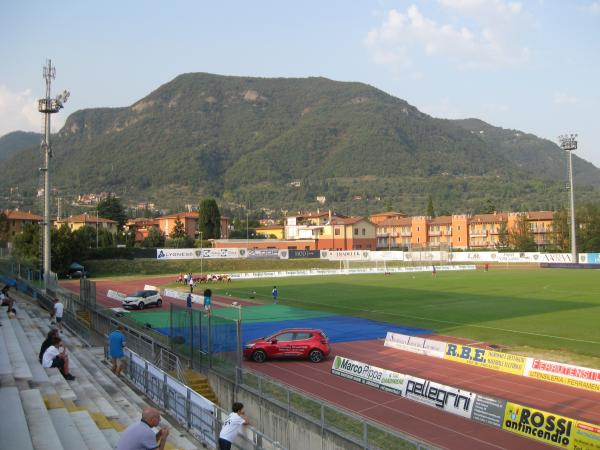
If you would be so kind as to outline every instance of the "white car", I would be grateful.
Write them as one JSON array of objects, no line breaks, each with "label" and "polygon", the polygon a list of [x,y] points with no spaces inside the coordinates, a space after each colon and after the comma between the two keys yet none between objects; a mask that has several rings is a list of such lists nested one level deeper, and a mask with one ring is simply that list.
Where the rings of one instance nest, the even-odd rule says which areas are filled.
[{"label": "white car", "polygon": [[126,297],[123,301],[123,308],[132,308],[141,310],[149,306],[155,306],[159,308],[162,307],[162,299],[158,291],[154,290],[142,290]]}]

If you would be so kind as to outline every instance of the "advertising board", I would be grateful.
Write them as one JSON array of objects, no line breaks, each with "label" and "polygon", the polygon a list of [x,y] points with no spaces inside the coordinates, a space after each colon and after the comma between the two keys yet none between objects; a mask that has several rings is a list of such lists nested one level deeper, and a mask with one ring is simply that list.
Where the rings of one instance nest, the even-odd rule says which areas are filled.
[{"label": "advertising board", "polygon": [[330,251],[321,251],[321,258],[324,259],[339,261],[364,261],[369,260],[370,250],[357,250],[335,251]]},{"label": "advertising board", "polygon": [[518,355],[509,354],[487,349],[478,348],[460,344],[447,343],[444,359],[499,371],[519,375],[524,375],[526,363],[526,357]]},{"label": "advertising board", "polygon": [[561,363],[532,358],[528,358],[525,375],[529,377],[562,384],[591,391],[600,392],[600,370]]},{"label": "advertising board", "polygon": [[443,358],[446,350],[446,343],[441,341],[420,338],[420,337],[405,335],[391,332],[387,332],[384,346],[411,352],[439,358]]},{"label": "advertising board", "polygon": [[245,257],[239,249],[235,248],[204,248],[202,249],[198,248],[176,249],[169,248],[167,249],[157,249],[157,260],[190,259],[236,259]]},{"label": "advertising board", "polygon": [[308,258],[320,258],[321,254],[320,250],[307,250],[291,249],[287,252],[289,252],[289,259]]},{"label": "advertising board", "polygon": [[405,375],[384,369],[336,355],[333,362],[331,373],[384,391],[402,395],[404,380],[405,382]]},{"label": "advertising board", "polygon": [[406,376],[403,393],[405,397],[424,404],[441,409],[447,412],[467,418],[471,418],[474,403],[476,396],[474,393],[416,377],[410,376]]},{"label": "advertising board", "polygon": [[478,394],[475,400],[473,408],[472,417],[473,420],[484,424],[493,426],[501,429],[502,427],[507,400],[504,400]]},{"label": "advertising board", "polygon": [[566,417],[529,407],[517,404],[507,401],[502,428],[507,431],[551,445],[567,449],[573,449],[572,436],[573,431],[576,425],[576,421]]}]

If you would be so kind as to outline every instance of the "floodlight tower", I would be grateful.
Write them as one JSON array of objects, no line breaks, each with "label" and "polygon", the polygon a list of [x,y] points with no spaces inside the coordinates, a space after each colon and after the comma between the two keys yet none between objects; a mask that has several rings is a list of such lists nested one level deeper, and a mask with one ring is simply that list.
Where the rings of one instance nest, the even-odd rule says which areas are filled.
[{"label": "floodlight tower", "polygon": [[46,66],[43,69],[43,77],[46,83],[46,94],[45,98],[38,100],[38,109],[44,116],[44,136],[41,145],[44,155],[44,167],[40,169],[44,174],[44,220],[42,223],[44,232],[43,235],[43,270],[44,288],[48,286],[49,277],[51,270],[51,258],[50,231],[51,227],[50,210],[50,182],[49,163],[52,156],[52,152],[50,140],[51,128],[51,114],[56,113],[61,109],[71,93],[64,91],[55,98],[51,98],[51,83],[55,76],[56,70],[49,59]]},{"label": "floodlight tower", "polygon": [[572,152],[577,149],[577,134],[567,134],[559,136],[559,141],[562,149],[568,153],[569,186],[570,200],[570,226],[571,248],[572,263],[577,263],[576,238],[576,221],[575,216],[574,193],[573,181],[572,158]]}]

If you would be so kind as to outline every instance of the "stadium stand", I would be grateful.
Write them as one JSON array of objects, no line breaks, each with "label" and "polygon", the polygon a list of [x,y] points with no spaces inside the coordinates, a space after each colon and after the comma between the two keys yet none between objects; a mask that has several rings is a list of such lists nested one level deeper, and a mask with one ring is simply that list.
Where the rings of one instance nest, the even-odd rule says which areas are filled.
[{"label": "stadium stand", "polygon": [[[108,450],[116,448],[120,434],[130,424],[140,419],[142,409],[149,404],[112,373],[108,367],[102,363],[103,355],[95,352],[66,329],[61,335],[68,351],[71,363],[71,372],[77,379],[67,382],[56,368],[43,369],[38,360],[38,350],[49,329],[48,316],[32,303],[20,300],[17,318],[3,320],[0,329],[0,403],[4,411],[9,411],[0,422],[0,449],[39,450]],[[174,427],[163,415],[162,423],[172,428],[166,448],[189,450],[203,446],[190,436]]]}]

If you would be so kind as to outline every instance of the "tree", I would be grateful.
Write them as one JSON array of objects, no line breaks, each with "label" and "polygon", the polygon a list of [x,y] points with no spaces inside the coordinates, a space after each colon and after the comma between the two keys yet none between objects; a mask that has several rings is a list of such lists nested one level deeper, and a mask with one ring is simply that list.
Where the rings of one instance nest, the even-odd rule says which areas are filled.
[{"label": "tree", "polygon": [[143,242],[143,246],[146,247],[154,248],[163,246],[165,242],[165,239],[163,234],[158,227],[151,227],[149,231],[148,237],[145,238]]},{"label": "tree", "polygon": [[431,194],[428,195],[428,199],[427,210],[426,215],[432,218],[436,217],[435,216],[435,212],[433,204],[433,202]]},{"label": "tree", "polygon": [[220,214],[218,206],[215,199],[203,199],[199,208],[199,230],[202,234],[203,239],[217,239],[221,237],[220,228]]},{"label": "tree", "polygon": [[8,218],[5,212],[3,211],[1,212],[0,213],[0,242],[3,243],[7,242],[9,239],[9,223]]},{"label": "tree", "polygon": [[40,240],[41,238],[39,225],[31,224],[26,224],[23,228],[22,232],[13,238],[14,254],[18,259],[25,260],[34,263],[40,259]]},{"label": "tree", "polygon": [[598,205],[590,204],[585,204],[577,210],[577,222],[578,226],[577,233],[578,251],[582,253],[593,253],[600,252],[600,208]]},{"label": "tree", "polygon": [[520,214],[513,229],[509,233],[509,242],[514,251],[527,252],[535,251],[537,248],[530,225],[525,214]]},{"label": "tree", "polygon": [[127,220],[127,216],[119,198],[114,196],[110,196],[105,199],[99,202],[97,206],[98,216],[106,219],[115,220],[118,224],[118,229],[122,230]]},{"label": "tree", "polygon": [[570,234],[568,222],[568,214],[565,208],[555,212],[553,219],[553,243],[559,251],[568,251],[570,244]]},{"label": "tree", "polygon": [[183,222],[177,217],[175,222],[174,227],[169,236],[172,239],[181,239],[187,236]]},{"label": "tree", "polygon": [[498,250],[504,250],[508,249],[509,245],[509,235],[508,231],[507,222],[504,221],[500,223],[500,224],[498,232],[498,242],[496,246]]}]

